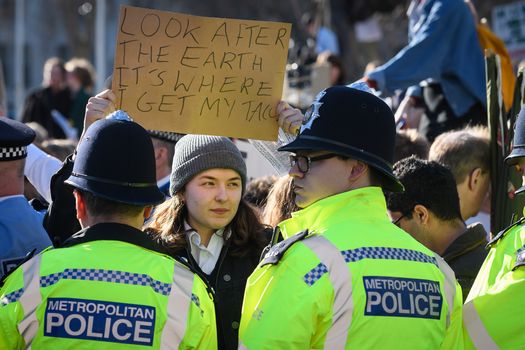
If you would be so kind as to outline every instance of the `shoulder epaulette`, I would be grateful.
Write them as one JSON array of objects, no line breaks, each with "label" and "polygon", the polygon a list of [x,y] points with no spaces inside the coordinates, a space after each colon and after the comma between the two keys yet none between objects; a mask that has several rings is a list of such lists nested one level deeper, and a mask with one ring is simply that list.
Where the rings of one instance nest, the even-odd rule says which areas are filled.
[{"label": "shoulder epaulette", "polygon": [[507,232],[514,227],[520,225],[525,222],[525,217],[523,217],[521,218],[512,224],[500,231],[487,245],[487,249],[490,248],[497,242],[504,237],[505,233]]},{"label": "shoulder epaulette", "polygon": [[36,251],[36,248],[31,251],[27,253],[25,257],[18,262],[17,265],[12,268],[3,275],[0,279],[0,286],[1,288],[4,284],[8,276],[12,274],[12,273],[26,262],[30,260],[34,255]]},{"label": "shoulder epaulette", "polygon": [[282,257],[289,248],[294,244],[304,239],[308,234],[308,230],[304,230],[287,239],[280,242],[271,247],[264,257],[261,262],[261,266],[269,264],[275,265],[278,264]]},{"label": "shoulder epaulette", "polygon": [[523,266],[525,266],[525,246],[521,248],[516,252],[516,261],[514,266],[512,270],[514,271],[517,268]]}]

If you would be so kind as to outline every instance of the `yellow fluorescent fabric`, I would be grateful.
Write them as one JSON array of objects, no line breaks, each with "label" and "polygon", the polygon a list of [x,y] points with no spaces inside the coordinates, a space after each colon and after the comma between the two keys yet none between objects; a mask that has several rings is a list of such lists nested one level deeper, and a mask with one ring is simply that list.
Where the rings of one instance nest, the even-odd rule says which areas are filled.
[{"label": "yellow fluorescent fabric", "polygon": [[150,348],[192,349],[196,348],[213,349],[217,348],[214,305],[204,283],[186,267],[169,257],[128,243],[107,240],[89,242],[66,248],[48,250],[28,261],[10,276],[0,291],[0,349],[21,349],[30,345],[35,349],[77,349],[86,348],[109,349]]},{"label": "yellow fluorescent fabric", "polygon": [[389,221],[383,194],[379,188],[369,187],[325,198],[298,212],[280,225],[285,239],[307,228],[311,234],[288,249],[278,264],[259,266],[249,278],[245,294],[240,327],[240,343],[247,349],[424,349],[437,348],[462,349],[462,336],[461,291],[450,268],[443,260]]}]

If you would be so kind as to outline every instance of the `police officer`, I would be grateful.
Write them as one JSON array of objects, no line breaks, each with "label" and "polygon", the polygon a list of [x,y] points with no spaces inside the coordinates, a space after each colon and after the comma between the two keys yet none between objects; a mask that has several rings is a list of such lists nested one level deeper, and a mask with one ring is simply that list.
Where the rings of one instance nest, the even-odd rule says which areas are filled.
[{"label": "police officer", "polygon": [[23,195],[24,189],[24,167],[27,154],[27,146],[32,143],[36,136],[35,132],[24,124],[1,116],[0,121],[0,240],[0,277],[21,263],[25,258],[27,254],[33,252],[37,253],[50,246],[51,242],[43,226],[43,215],[32,208]]},{"label": "police officer", "polygon": [[184,135],[179,133],[154,130],[147,130],[152,140],[155,154],[155,161],[157,185],[162,193],[168,198],[170,197],[169,191],[170,185],[171,166],[172,166],[175,145]]},{"label": "police officer", "polygon": [[[393,114],[385,103],[369,92],[345,86],[330,87],[319,93],[307,113],[295,140],[279,149],[292,152],[290,174],[293,178],[296,203],[302,210],[292,214],[292,218],[282,222],[279,226],[285,240],[272,247],[247,282],[240,331],[241,348],[258,349],[369,349],[389,348],[432,349],[440,348],[455,349],[461,344],[461,291],[455,280],[453,272],[439,256],[422,245],[388,220],[383,190],[402,191],[402,186],[392,173],[395,128]],[[280,125],[292,132],[299,113],[280,104]]]},{"label": "police officer", "polygon": [[66,182],[74,188],[76,210],[82,229],[65,243],[63,248],[47,250],[25,263],[8,277],[0,292],[0,349],[13,349],[31,347],[40,349],[75,348],[83,347],[121,349],[137,346],[160,349],[216,348],[215,317],[213,303],[205,283],[186,266],[163,254],[161,248],[151,241],[140,229],[152,207],[165,199],[156,185],[154,152],[150,137],[142,127],[126,119],[126,114],[118,110],[107,119],[97,121],[86,131],[78,149],[71,176]]},{"label": "police officer", "polygon": [[[464,337],[466,349],[520,349],[524,347],[525,341],[523,314],[525,310],[525,301],[523,297],[525,288],[525,218],[521,218],[514,224],[498,233],[488,245],[490,250],[478,274],[464,305]],[[504,161],[508,166],[516,166],[522,174],[522,187],[516,191],[516,195],[525,191],[525,108],[523,108],[517,117],[512,151]]]}]

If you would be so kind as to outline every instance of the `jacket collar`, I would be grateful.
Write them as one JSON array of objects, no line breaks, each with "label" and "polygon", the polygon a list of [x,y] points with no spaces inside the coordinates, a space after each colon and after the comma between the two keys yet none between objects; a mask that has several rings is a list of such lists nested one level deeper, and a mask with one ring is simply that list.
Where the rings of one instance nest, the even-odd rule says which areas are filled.
[{"label": "jacket collar", "polygon": [[462,234],[452,242],[442,255],[443,259],[448,262],[458,256],[463,255],[475,249],[480,246],[484,246],[487,242],[486,241],[486,232],[484,228],[481,223],[476,223],[468,226],[465,232]]},{"label": "jacket collar", "polygon": [[111,240],[123,242],[131,244],[150,250],[164,254],[167,254],[166,249],[154,241],[145,233],[138,229],[124,224],[116,223],[99,223],[84,229],[78,232],[65,241],[62,247],[69,247],[89,242],[103,240]]},{"label": "jacket collar", "polygon": [[299,232],[307,228],[314,233],[322,234],[328,226],[341,221],[363,220],[388,221],[388,217],[386,213],[386,203],[381,187],[365,187],[334,195],[320,200],[305,208],[292,214],[292,218],[283,221],[279,226],[281,229],[284,240]]}]

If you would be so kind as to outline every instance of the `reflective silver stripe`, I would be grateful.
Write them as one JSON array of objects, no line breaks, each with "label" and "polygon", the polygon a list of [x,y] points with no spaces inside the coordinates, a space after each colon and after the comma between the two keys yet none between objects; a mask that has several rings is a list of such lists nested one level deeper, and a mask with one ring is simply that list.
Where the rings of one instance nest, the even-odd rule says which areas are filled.
[{"label": "reflective silver stripe", "polygon": [[434,253],[435,258],[439,268],[445,277],[445,283],[444,287],[445,293],[445,297],[447,301],[448,306],[448,310],[446,318],[446,327],[448,328],[450,324],[450,320],[454,307],[454,302],[456,291],[456,280],[455,275],[452,269],[448,265],[438,254]]},{"label": "reflective silver stripe", "polygon": [[496,344],[492,338],[488,333],[482,322],[472,301],[466,303],[463,307],[463,319],[464,325],[468,333],[470,338],[477,349],[490,350],[495,350],[500,348]]},{"label": "reflective silver stripe", "polygon": [[40,269],[41,255],[38,255],[22,265],[24,281],[24,291],[19,300],[19,301],[22,306],[24,314],[22,321],[18,325],[18,329],[25,341],[26,349],[30,349],[33,340],[37,333],[39,326],[36,313],[36,309],[42,301],[40,289]]},{"label": "reflective silver stripe", "polygon": [[178,349],[186,332],[186,328],[190,305],[192,298],[192,292],[194,280],[194,274],[188,269],[179,265],[179,263],[175,263],[174,268],[172,288],[168,297],[167,312],[167,318],[162,332],[160,349]]},{"label": "reflective silver stripe", "polygon": [[248,350],[248,349],[240,340],[239,343],[238,350]]},{"label": "reflective silver stripe", "polygon": [[348,331],[351,325],[353,308],[351,275],[348,266],[343,257],[339,249],[323,236],[316,235],[301,241],[314,252],[322,263],[327,267],[330,280],[334,289],[334,298],[332,324],[331,328],[327,332],[324,348],[329,349],[344,349],[347,341]]}]

